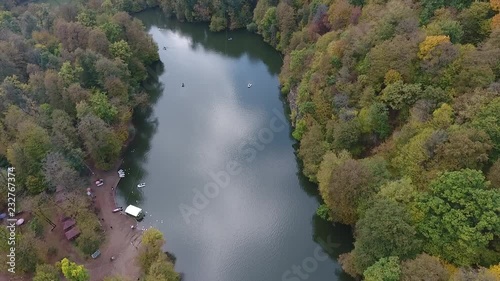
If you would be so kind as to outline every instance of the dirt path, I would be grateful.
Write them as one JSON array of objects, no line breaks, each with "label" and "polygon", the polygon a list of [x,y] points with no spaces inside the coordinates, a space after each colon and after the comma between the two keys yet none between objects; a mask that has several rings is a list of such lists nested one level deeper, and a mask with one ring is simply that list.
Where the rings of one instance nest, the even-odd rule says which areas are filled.
[{"label": "dirt path", "polygon": [[[137,226],[137,222],[132,218],[122,213],[112,213],[112,210],[116,208],[114,196],[115,196],[116,188],[120,179],[117,173],[119,166],[107,172],[97,171],[95,175],[91,178],[93,183],[100,178],[104,179],[104,185],[100,187],[92,186],[95,196],[95,204],[100,210],[99,216],[103,227],[105,231],[106,240],[100,248],[101,254],[97,259],[93,259],[84,264],[89,271],[91,276],[91,281],[100,281],[107,276],[119,275],[127,278],[132,281],[137,280],[140,276],[140,269],[136,264],[135,260],[138,252],[142,231],[136,228],[132,230],[131,225]],[[109,260],[113,255],[116,259],[113,261]],[[121,206],[125,209],[126,206]]]}]

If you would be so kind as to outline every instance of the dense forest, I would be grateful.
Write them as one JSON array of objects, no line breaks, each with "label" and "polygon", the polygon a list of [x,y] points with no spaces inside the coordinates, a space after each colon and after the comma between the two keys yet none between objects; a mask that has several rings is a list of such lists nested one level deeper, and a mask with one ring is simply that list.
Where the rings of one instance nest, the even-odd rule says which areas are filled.
[{"label": "dense forest", "polygon": [[370,280],[500,280],[500,1],[452,1],[428,0],[419,1],[399,0],[308,0],[210,1],[160,0],[158,4],[168,14],[187,21],[209,21],[212,31],[245,27],[262,35],[264,40],[285,54],[284,65],[280,77],[283,92],[290,104],[292,121],[295,127],[293,135],[300,143],[298,154],[303,163],[303,173],[312,181],[317,183],[324,202],[317,213],[328,220],[353,226],[355,238],[354,250],[339,257],[344,270],[354,277]]},{"label": "dense forest", "polygon": [[[139,88],[147,73],[144,66],[158,60],[157,48],[137,21],[122,11],[133,12],[156,6],[180,20],[209,22],[211,30],[246,28],[262,35],[263,39],[285,55],[280,80],[290,106],[295,138],[300,142],[298,154],[303,163],[303,173],[317,185],[324,202],[316,212],[326,220],[352,225],[355,238],[354,250],[339,257],[344,270],[354,277],[370,281],[423,280],[500,280],[500,1],[384,0],[191,0],[90,0],[52,10],[46,4],[18,6],[12,0],[4,2],[0,15],[0,161],[20,168],[18,176],[25,193],[38,194],[62,184],[70,189],[82,186],[85,159],[104,169],[111,168],[132,130],[129,125],[134,106],[147,103],[147,96]],[[33,271],[36,264],[30,264],[25,271]],[[0,197],[0,204],[5,205],[5,197]]]},{"label": "dense forest", "polygon": [[[134,108],[148,106],[148,96],[142,85],[148,77],[147,67],[159,61],[158,48],[139,21],[115,5],[102,5],[98,10],[83,1],[54,7],[47,4],[39,4],[13,0],[0,2],[0,168],[0,211],[7,205],[7,167],[15,167],[17,212],[28,211],[32,216],[28,225],[16,234],[16,274],[27,274],[37,281],[59,281],[61,273],[68,280],[89,281],[89,272],[85,267],[67,259],[58,246],[63,242],[57,241],[44,220],[61,214],[75,219],[81,231],[74,244],[82,257],[89,257],[105,240],[97,214],[85,191],[89,184],[90,166],[105,170],[115,166],[125,145],[135,130],[130,123]],[[179,276],[173,269],[173,264],[161,250],[164,242],[163,237],[158,231],[148,231],[143,236],[142,244],[137,258],[146,280],[179,280]],[[11,244],[7,244],[9,234],[3,226],[0,230],[1,273],[7,272],[6,254]],[[62,188],[66,196],[64,201],[57,202],[53,192]],[[109,280],[127,280],[121,277],[110,277]]]}]

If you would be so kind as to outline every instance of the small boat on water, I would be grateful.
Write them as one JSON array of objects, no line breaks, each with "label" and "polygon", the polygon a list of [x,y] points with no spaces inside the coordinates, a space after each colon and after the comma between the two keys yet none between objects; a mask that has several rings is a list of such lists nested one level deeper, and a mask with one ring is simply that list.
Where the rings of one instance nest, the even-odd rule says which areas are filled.
[{"label": "small boat on water", "polygon": [[231,36],[229,39],[228,37],[228,41],[232,41],[233,40]]},{"label": "small boat on water", "polygon": [[183,88],[185,86],[183,82],[182,85]]},{"label": "small boat on water", "polygon": [[252,84],[250,82],[247,86],[248,88],[252,87]]},{"label": "small boat on water", "polygon": [[146,186],[146,184],[145,183],[141,183],[137,185],[137,187],[142,188]]},{"label": "small boat on water", "polygon": [[116,208],[111,212],[116,213],[121,211],[124,209],[121,207],[117,207],[119,208]]}]

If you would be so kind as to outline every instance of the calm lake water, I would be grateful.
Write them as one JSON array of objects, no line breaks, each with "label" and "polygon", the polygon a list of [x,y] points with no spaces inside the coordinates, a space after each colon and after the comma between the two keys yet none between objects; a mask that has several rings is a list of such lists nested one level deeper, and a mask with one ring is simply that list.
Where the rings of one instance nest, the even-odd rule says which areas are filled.
[{"label": "calm lake water", "polygon": [[[161,63],[150,69],[151,79],[146,87],[152,98],[153,108],[147,112],[138,112],[134,118],[138,133],[126,154],[123,167],[128,175],[119,185],[120,203],[137,205],[148,213],[141,225],[145,227],[155,226],[163,232],[167,241],[166,250],[176,255],[176,270],[183,272],[185,281],[208,281],[351,280],[342,271],[336,260],[339,254],[352,249],[352,238],[348,228],[340,225],[335,226],[317,217],[314,212],[319,204],[316,187],[302,177],[296,156],[285,106],[278,88],[278,75],[282,62],[281,56],[256,35],[245,31],[210,33],[207,25],[182,23],[165,18],[158,9],[137,14],[159,46]],[[145,188],[136,188],[141,181],[147,184]]]}]

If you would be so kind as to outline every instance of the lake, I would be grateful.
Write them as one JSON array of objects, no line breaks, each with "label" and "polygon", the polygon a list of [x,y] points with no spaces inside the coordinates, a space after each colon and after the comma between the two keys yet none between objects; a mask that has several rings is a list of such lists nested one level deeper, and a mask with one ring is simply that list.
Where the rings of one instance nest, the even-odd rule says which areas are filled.
[{"label": "lake", "polygon": [[[190,24],[168,19],[158,10],[149,10],[136,15],[143,23],[158,45],[161,62],[148,70],[151,77],[144,89],[151,95],[152,109],[135,112],[134,122],[137,129],[136,136],[125,155],[123,167],[127,174],[118,187],[120,204],[133,204],[145,209],[147,215],[140,227],[156,227],[164,233],[167,242],[165,249],[176,256],[176,270],[183,273],[185,281],[246,281],[351,280],[341,269],[336,260],[339,254],[352,250],[352,235],[348,227],[327,222],[316,216],[315,212],[320,203],[317,188],[301,175],[300,165],[296,155],[286,106],[279,90],[278,74],[282,63],[282,57],[258,36],[242,30],[217,33],[211,33],[206,24]],[[143,189],[136,186],[143,182],[147,185]]]}]

